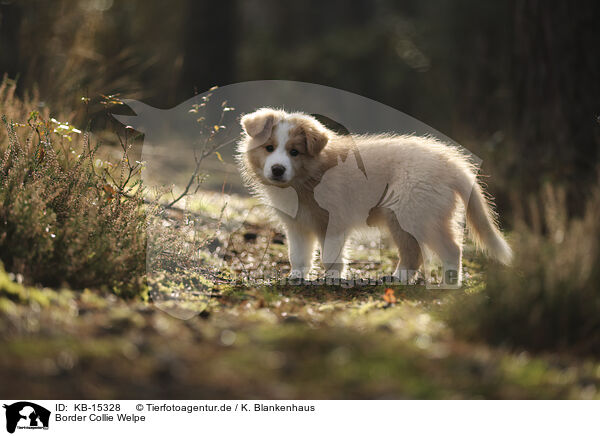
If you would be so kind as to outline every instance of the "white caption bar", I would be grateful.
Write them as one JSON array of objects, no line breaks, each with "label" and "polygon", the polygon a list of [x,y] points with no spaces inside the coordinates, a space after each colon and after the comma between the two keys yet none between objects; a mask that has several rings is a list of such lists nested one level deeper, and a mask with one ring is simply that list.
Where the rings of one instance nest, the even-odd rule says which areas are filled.
[{"label": "white caption bar", "polygon": [[[1,434],[30,435],[117,435],[138,432],[145,434],[186,434],[305,435],[309,432],[316,434],[393,434],[477,435],[540,434],[549,435],[584,434],[597,430],[597,419],[600,403],[589,401],[242,401],[188,401],[166,400],[116,401],[83,401],[5,400]],[[46,430],[39,434],[32,430]]]}]

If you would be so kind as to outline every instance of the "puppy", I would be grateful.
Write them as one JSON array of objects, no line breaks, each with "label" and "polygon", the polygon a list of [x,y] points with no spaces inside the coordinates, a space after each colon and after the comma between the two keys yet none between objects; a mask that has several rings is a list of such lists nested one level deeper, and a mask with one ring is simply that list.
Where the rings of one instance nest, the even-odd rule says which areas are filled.
[{"label": "puppy", "polygon": [[291,278],[306,278],[311,269],[317,241],[321,249],[321,259],[330,277],[343,277],[345,272],[344,245],[351,232],[366,226],[376,226],[389,231],[398,249],[400,259],[393,275],[403,280],[413,279],[423,262],[422,248],[428,247],[442,259],[444,270],[444,283],[461,285],[462,232],[459,223],[461,206],[466,207],[467,223],[478,246],[503,263],[508,264],[513,253],[497,227],[494,213],[476,177],[476,170],[465,155],[456,148],[429,137],[384,134],[374,135],[338,135],[307,114],[264,108],[244,116],[241,121],[244,132],[238,144],[238,159],[244,180],[253,193],[269,204],[284,225],[289,245],[289,258],[291,265]]}]

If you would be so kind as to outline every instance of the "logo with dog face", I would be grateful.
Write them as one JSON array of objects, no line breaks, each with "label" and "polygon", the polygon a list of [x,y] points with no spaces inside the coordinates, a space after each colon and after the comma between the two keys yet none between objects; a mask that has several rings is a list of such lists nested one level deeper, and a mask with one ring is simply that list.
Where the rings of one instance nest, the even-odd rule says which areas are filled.
[{"label": "logo with dog face", "polygon": [[35,403],[25,401],[21,401],[8,405],[4,405],[6,418],[6,429],[8,433],[14,433],[16,429],[48,429],[50,416],[51,412],[45,408]]}]

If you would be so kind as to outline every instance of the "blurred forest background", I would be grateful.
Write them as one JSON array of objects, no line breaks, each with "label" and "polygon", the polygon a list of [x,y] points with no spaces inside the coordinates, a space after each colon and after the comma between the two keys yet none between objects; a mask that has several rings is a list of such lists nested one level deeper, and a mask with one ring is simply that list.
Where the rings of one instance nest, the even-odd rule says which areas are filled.
[{"label": "blurred forest background", "polygon": [[[503,211],[524,192],[537,192],[545,181],[567,186],[570,211],[581,212],[587,184],[595,180],[600,146],[600,79],[600,57],[596,55],[600,42],[600,2],[592,1],[579,2],[524,0],[494,2],[434,0],[430,1],[356,0],[350,6],[341,0],[327,1],[281,2],[274,0],[170,1],[167,6],[161,2],[97,0],[0,1],[0,72],[18,80],[18,93],[25,94],[35,88],[52,110],[69,110],[81,125],[91,116],[93,130],[103,128],[105,107],[98,104],[97,95],[118,93],[164,109],[215,86],[251,80],[278,79],[305,81],[339,88],[372,98],[413,116],[449,136],[483,158],[483,172],[490,175],[489,185]],[[92,98],[90,106],[81,105],[81,97]]]},{"label": "blurred forest background", "polygon": [[[516,0],[485,2],[473,0],[378,0],[281,2],[274,0],[172,0],[168,2],[136,0],[0,0],[0,213],[0,398],[89,398],[600,398],[600,103],[600,1]],[[338,88],[376,100],[412,116],[456,141],[483,159],[482,170],[516,257],[509,268],[489,261],[467,243],[464,254],[464,283],[460,291],[382,284],[351,288],[329,285],[302,286],[249,280],[252,273],[289,271],[286,242],[248,195],[223,195],[225,185],[212,192],[199,173],[196,179],[204,201],[189,200],[190,213],[154,202],[141,180],[140,137],[109,116],[119,95],[166,110],[216,86],[265,79],[302,81]],[[379,263],[361,246],[359,262],[350,266],[358,277],[393,270],[397,252],[383,247]],[[209,137],[224,129],[191,112]],[[195,316],[181,322],[162,307],[190,310]],[[147,274],[150,258],[161,274]]]}]

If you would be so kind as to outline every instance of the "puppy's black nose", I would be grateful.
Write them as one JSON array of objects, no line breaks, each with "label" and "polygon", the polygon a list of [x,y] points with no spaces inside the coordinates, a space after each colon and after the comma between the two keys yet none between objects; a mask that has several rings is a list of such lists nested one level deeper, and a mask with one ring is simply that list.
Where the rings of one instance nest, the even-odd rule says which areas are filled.
[{"label": "puppy's black nose", "polygon": [[273,165],[271,169],[272,170],[272,174],[274,178],[281,178],[285,172],[285,170],[286,170],[284,166],[277,164],[275,165]]}]

